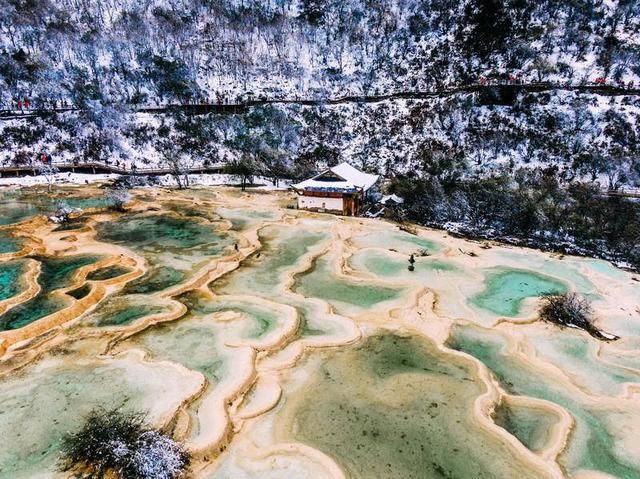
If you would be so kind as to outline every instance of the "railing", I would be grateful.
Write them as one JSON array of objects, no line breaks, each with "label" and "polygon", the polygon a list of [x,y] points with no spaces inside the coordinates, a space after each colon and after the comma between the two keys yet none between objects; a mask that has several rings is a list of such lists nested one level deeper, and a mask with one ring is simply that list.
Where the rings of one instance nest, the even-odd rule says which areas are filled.
[{"label": "railing", "polygon": [[[78,172],[105,173],[125,175],[162,175],[174,173],[175,169],[171,168],[146,167],[138,168],[127,168],[101,163],[91,162],[85,163],[53,163],[53,167],[60,172]],[[17,176],[21,176],[30,174],[34,175],[38,174],[39,165],[16,165],[12,166],[0,166],[0,176],[13,173]],[[226,163],[216,163],[205,166],[194,166],[180,169],[180,173],[219,173],[223,171]]]},{"label": "railing", "polygon": [[[173,109],[191,109],[197,112],[220,111],[238,111],[250,106],[272,104],[296,104],[309,105],[336,104],[352,102],[375,102],[391,99],[419,99],[468,92],[473,92],[496,87],[515,88],[532,91],[541,91],[553,89],[587,92],[608,95],[640,95],[640,88],[627,85],[582,83],[578,84],[557,82],[531,82],[486,80],[488,82],[463,85],[454,85],[422,91],[396,91],[384,94],[380,93],[371,93],[351,94],[335,97],[307,97],[299,96],[270,98],[262,95],[254,96],[245,95],[233,100],[205,101],[150,105],[132,104],[126,105],[138,112],[161,112]],[[27,117],[50,113],[74,111],[79,108],[75,105],[68,105],[57,107],[30,105],[30,108],[16,108],[0,104],[0,119]]]},{"label": "railing", "polygon": [[607,190],[607,195],[610,196],[627,197],[636,198],[640,198],[640,188],[630,188],[622,187],[624,188],[613,189]]}]

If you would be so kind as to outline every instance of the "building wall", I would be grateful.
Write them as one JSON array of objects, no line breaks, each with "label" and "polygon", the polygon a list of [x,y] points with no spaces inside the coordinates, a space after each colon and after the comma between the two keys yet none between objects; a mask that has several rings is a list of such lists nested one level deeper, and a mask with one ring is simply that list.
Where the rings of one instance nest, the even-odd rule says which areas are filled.
[{"label": "building wall", "polygon": [[343,199],[341,198],[320,197],[306,196],[298,196],[298,208],[303,209],[323,209],[325,210],[343,212]]}]

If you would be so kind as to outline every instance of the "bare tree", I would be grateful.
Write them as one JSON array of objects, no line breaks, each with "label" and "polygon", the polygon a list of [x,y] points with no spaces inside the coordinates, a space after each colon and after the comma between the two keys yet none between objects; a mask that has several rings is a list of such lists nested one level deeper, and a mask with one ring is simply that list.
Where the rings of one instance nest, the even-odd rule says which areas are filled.
[{"label": "bare tree", "polygon": [[59,171],[51,162],[46,163],[42,163],[37,166],[36,169],[37,174],[45,177],[47,184],[47,189],[48,193],[51,193],[55,176]]}]

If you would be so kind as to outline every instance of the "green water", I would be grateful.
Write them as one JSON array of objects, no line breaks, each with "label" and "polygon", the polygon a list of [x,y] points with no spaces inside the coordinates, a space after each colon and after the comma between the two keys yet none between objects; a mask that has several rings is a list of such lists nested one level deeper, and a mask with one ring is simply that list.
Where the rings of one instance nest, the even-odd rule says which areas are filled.
[{"label": "green water", "polygon": [[20,222],[34,215],[40,214],[41,212],[37,207],[29,203],[5,198],[0,196],[0,225],[6,225]]},{"label": "green water", "polygon": [[579,401],[565,385],[557,383],[553,378],[517,359],[505,354],[505,340],[498,333],[470,326],[455,326],[447,345],[456,350],[465,352],[477,358],[489,368],[507,392],[514,394],[532,397],[556,403],[571,413],[575,420],[575,428],[571,436],[567,449],[561,458],[561,464],[570,471],[585,469],[601,471],[621,479],[637,479],[640,475],[640,467],[634,465],[628,457],[622,457],[622,453],[615,444],[614,437],[607,429],[605,420],[607,415],[615,415],[616,411],[607,410],[604,406],[596,409]]},{"label": "green water", "polygon": [[187,273],[169,266],[153,266],[145,275],[127,284],[124,290],[125,294],[148,294],[158,292],[181,283],[187,278]]},{"label": "green water", "polygon": [[21,249],[22,245],[22,240],[19,238],[13,236],[7,231],[0,230],[0,254],[11,253],[17,252]]},{"label": "green water", "polygon": [[144,294],[157,292],[183,282],[192,272],[196,266],[224,253],[235,241],[234,237],[224,232],[217,231],[211,224],[199,222],[193,219],[166,215],[155,215],[149,216],[132,215],[120,217],[118,221],[101,223],[96,227],[99,239],[107,242],[111,242],[125,246],[143,255],[150,265],[149,273],[128,284],[125,291],[130,294]]},{"label": "green water", "polygon": [[38,278],[38,282],[42,288],[40,293],[32,299],[13,308],[0,317],[0,330],[12,330],[25,326],[37,320],[61,310],[71,304],[68,297],[57,297],[49,294],[53,291],[70,286],[75,273],[80,268],[100,260],[101,256],[81,255],[58,258],[39,256],[33,258],[41,262],[41,272]]},{"label": "green water", "polygon": [[111,297],[102,303],[99,308],[83,317],[81,324],[92,327],[104,327],[123,326],[128,325],[137,320],[144,317],[161,313],[167,310],[167,305],[163,303],[153,302],[145,296],[127,295]]},{"label": "green water", "polygon": [[408,271],[408,263],[409,256],[401,257],[383,252],[372,250],[366,250],[355,253],[350,260],[350,265],[356,269],[368,271],[382,278],[403,276],[403,278],[414,279],[419,276],[424,272],[456,272],[460,270],[453,264],[446,261],[435,259],[417,257],[414,265],[415,269],[413,273]]},{"label": "green water", "polygon": [[132,270],[128,268],[118,265],[113,265],[93,271],[87,275],[87,280],[99,281],[113,279],[131,272]]},{"label": "green water", "polygon": [[294,290],[306,297],[313,297],[328,301],[340,312],[348,313],[358,310],[365,310],[387,301],[398,299],[402,295],[403,289],[378,286],[361,282],[352,281],[336,276],[331,266],[330,258],[324,256],[316,260],[311,270],[296,277]]},{"label": "green water", "polygon": [[32,257],[41,263],[41,272],[38,278],[38,281],[42,288],[43,292],[49,292],[58,289],[65,288],[71,285],[75,273],[79,268],[98,262],[103,257],[95,255],[77,255],[57,258],[52,257],[38,256]]},{"label": "green water", "polygon": [[400,253],[408,255],[417,253],[423,250],[430,253],[434,253],[442,249],[442,244],[425,238],[400,231],[385,230],[362,234],[354,239],[354,244],[360,248],[378,248],[396,251]]},{"label": "green water", "polygon": [[121,345],[122,349],[128,349],[132,347],[141,348],[149,352],[155,360],[168,360],[181,364],[189,369],[202,373],[210,382],[215,384],[222,378],[224,362],[222,354],[218,350],[217,341],[217,329],[216,324],[210,321],[190,316],[179,320],[157,324],[130,338]]},{"label": "green water", "polygon": [[263,246],[259,252],[259,257],[254,255],[243,263],[242,268],[212,285],[212,289],[227,294],[258,294],[270,297],[278,294],[277,285],[281,283],[281,275],[293,266],[313,248],[327,238],[326,234],[315,231],[309,231],[280,226],[264,228],[260,236],[260,240]]},{"label": "green water", "polygon": [[66,294],[76,299],[77,300],[79,300],[85,297],[89,294],[91,290],[91,286],[89,284],[85,283],[85,284],[73,290],[66,292]]},{"label": "green water", "polygon": [[274,219],[276,215],[272,212],[237,208],[219,208],[215,211],[223,218],[229,220],[232,224],[232,229],[236,231],[243,231],[255,226],[264,221]]},{"label": "green water", "polygon": [[187,293],[178,299],[186,305],[187,305],[190,311],[199,315],[207,315],[220,312],[229,311],[242,314],[249,321],[244,329],[243,336],[252,339],[258,339],[273,331],[279,323],[279,312],[259,305],[249,300],[246,301],[242,300],[219,297],[214,300],[204,300],[196,293]]},{"label": "green water", "polygon": [[574,383],[592,393],[604,395],[619,395],[622,391],[622,386],[627,383],[640,383],[640,374],[614,364],[603,362],[596,357],[599,346],[599,341],[592,338],[586,334],[571,330],[563,331],[557,330],[540,337],[533,337],[529,339],[534,346],[539,357],[563,370],[571,379]]},{"label": "green water", "polygon": [[169,412],[159,399],[172,394],[178,388],[187,386],[193,390],[194,378],[183,379],[176,370],[138,363],[123,359],[117,359],[111,364],[100,362],[85,364],[81,361],[66,364],[54,363],[45,367],[37,366],[29,368],[27,372],[12,375],[0,381],[0,436],[4,439],[0,448],[0,477],[8,479],[23,479],[37,477],[53,477],[61,439],[68,431],[74,431],[80,427],[84,416],[97,406],[112,408],[120,406],[145,411],[151,423],[158,420],[161,414]]},{"label": "green water", "polygon": [[16,295],[24,288],[21,278],[25,271],[25,263],[22,261],[12,261],[10,262],[0,263],[0,302]]},{"label": "green water", "polygon": [[112,202],[102,197],[81,197],[65,195],[46,195],[26,188],[24,191],[13,190],[0,193],[0,225],[5,225],[20,222],[36,215],[52,213],[61,205],[71,208],[103,208],[111,206]]},{"label": "green water", "polygon": [[500,316],[514,317],[519,314],[522,301],[527,298],[541,296],[545,294],[561,294],[567,292],[567,287],[564,283],[549,277],[529,271],[497,268],[487,272],[485,279],[485,290],[475,295],[469,300],[471,304]]},{"label": "green water", "polygon": [[58,298],[47,294],[39,294],[34,298],[11,309],[7,312],[0,316],[0,331],[17,329],[27,325],[37,320],[61,310],[70,305],[70,301],[66,298],[62,297]]},{"label": "green water", "polygon": [[309,380],[287,400],[281,413],[284,418],[278,439],[284,442],[299,441],[318,449],[336,459],[350,479],[367,478],[403,479],[412,478],[487,479],[519,477],[524,478],[544,477],[540,472],[516,459],[501,440],[486,433],[470,416],[474,401],[483,391],[483,385],[473,377],[473,368],[467,361],[438,352],[432,343],[424,339],[383,334],[369,338],[357,346],[324,354]]},{"label": "green water", "polygon": [[148,251],[174,249],[189,249],[204,245],[210,245],[212,250],[218,253],[222,252],[225,246],[231,244],[225,233],[215,231],[211,226],[189,219],[167,215],[155,215],[149,216],[134,215],[130,216],[123,216],[113,221],[101,223],[97,225],[98,238],[103,241],[124,245],[135,250]]},{"label": "green water", "polygon": [[554,414],[540,409],[527,407],[520,405],[515,406],[503,402],[497,406],[493,418],[496,424],[500,426],[516,437],[520,442],[533,452],[539,452],[548,444],[550,437],[551,430],[558,421],[558,417]]}]

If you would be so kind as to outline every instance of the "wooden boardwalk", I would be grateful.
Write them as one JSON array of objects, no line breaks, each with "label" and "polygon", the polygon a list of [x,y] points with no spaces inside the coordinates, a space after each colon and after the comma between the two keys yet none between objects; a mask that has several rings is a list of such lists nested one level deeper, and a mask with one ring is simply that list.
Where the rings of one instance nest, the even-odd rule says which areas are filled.
[{"label": "wooden boardwalk", "polygon": [[[181,111],[188,114],[197,115],[212,113],[223,114],[235,114],[244,113],[249,107],[269,105],[288,104],[307,106],[335,105],[353,103],[375,103],[389,100],[408,99],[426,99],[450,96],[463,93],[500,92],[511,94],[519,92],[540,92],[554,90],[596,94],[606,96],[640,96],[640,88],[630,88],[611,85],[574,85],[546,82],[521,84],[517,83],[496,83],[484,85],[477,84],[422,91],[403,91],[384,94],[374,94],[348,95],[337,97],[319,97],[315,98],[295,97],[283,98],[249,97],[233,102],[211,102],[153,105],[127,105],[132,112],[156,114],[174,111]],[[0,120],[5,120],[36,117],[80,110],[75,105],[56,108],[37,108],[26,110],[0,109]]]},{"label": "wooden boardwalk", "polygon": [[639,198],[640,198],[640,188],[620,188],[615,190],[607,190],[607,195],[613,197]]},{"label": "wooden boardwalk", "polygon": [[[111,165],[107,165],[103,163],[90,162],[88,163],[54,163],[53,166],[60,172],[66,172],[96,174],[111,174],[128,175],[151,176],[171,174],[172,170],[168,168],[144,168],[128,169]],[[23,166],[16,166],[0,167],[0,177],[10,177],[33,176],[38,175],[38,167],[35,165],[25,165]],[[202,166],[187,168],[185,172],[191,174],[210,174],[221,173],[225,167],[225,163],[217,163],[209,166]]]}]

